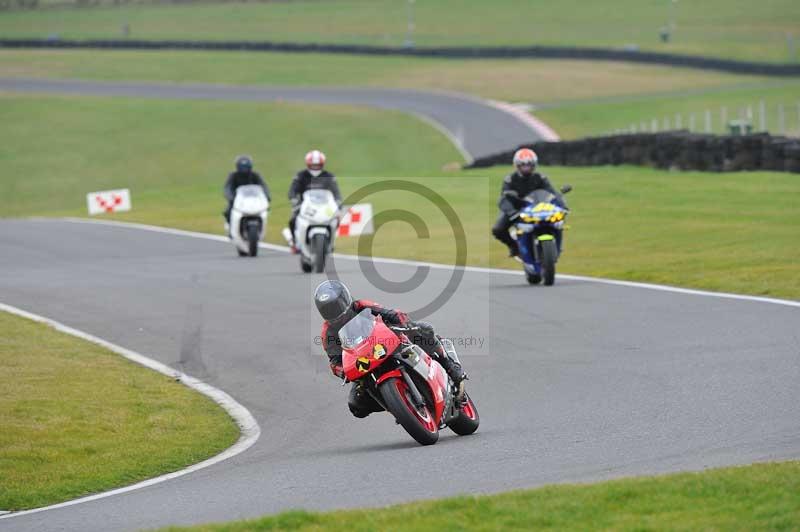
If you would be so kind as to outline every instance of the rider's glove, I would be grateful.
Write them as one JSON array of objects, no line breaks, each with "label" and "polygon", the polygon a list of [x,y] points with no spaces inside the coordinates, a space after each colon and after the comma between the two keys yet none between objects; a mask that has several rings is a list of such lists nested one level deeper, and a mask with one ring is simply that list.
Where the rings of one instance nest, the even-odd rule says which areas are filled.
[{"label": "rider's glove", "polygon": [[334,363],[330,363],[330,367],[332,372],[335,376],[340,378],[344,380],[345,379],[345,375],[342,366]]}]

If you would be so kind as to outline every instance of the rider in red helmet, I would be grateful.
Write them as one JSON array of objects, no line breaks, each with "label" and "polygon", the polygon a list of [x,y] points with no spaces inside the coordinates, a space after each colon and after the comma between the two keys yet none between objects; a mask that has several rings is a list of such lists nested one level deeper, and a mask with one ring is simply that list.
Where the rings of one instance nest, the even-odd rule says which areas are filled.
[{"label": "rider in red helmet", "polygon": [[536,171],[538,163],[538,157],[532,149],[526,148],[521,148],[514,153],[513,160],[515,171],[504,178],[498,205],[501,211],[492,229],[492,234],[509,248],[509,257],[517,257],[519,253],[516,242],[509,233],[509,229],[513,223],[512,219],[523,205],[522,199],[535,189],[546,189],[556,197],[556,202],[565,208],[568,208],[561,193],[554,188],[545,175]]},{"label": "rider in red helmet", "polygon": [[[365,308],[369,308],[373,315],[380,316],[385,324],[410,328],[415,331],[407,333],[410,339],[432,357],[438,361],[449,376],[458,387],[458,399],[463,396],[463,382],[467,377],[460,364],[448,356],[443,347],[431,324],[424,322],[412,322],[408,315],[398,310],[387,308],[366,299],[353,300],[348,288],[339,280],[326,280],[317,287],[314,297],[316,306],[324,320],[321,335],[322,345],[328,356],[332,373],[338,377],[344,378],[341,341],[339,337],[339,330],[349,321]],[[370,395],[364,392],[359,382],[355,382],[351,389],[348,401],[349,408],[354,416],[361,418],[366,417],[371,413],[383,410]]]},{"label": "rider in red helmet", "polygon": [[341,196],[335,176],[325,169],[326,157],[324,153],[316,149],[308,152],[305,156],[305,162],[306,168],[298,172],[293,179],[289,189],[288,196],[292,206],[292,213],[289,222],[290,233],[294,238],[295,223],[304,191],[312,189],[326,189],[332,192],[337,202],[341,204]]}]

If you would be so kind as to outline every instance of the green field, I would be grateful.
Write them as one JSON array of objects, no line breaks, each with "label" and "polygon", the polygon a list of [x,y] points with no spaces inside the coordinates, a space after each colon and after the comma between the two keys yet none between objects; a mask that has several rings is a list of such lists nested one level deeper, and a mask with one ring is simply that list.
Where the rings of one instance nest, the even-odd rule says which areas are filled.
[{"label": "green field", "polygon": [[[602,134],[635,126],[640,131],[643,125],[652,132],[652,121],[656,119],[658,131],[664,130],[666,123],[670,129],[689,129],[694,115],[694,131],[705,132],[706,109],[710,114],[710,131],[719,134],[727,133],[726,123],[738,118],[749,118],[756,131],[760,130],[761,120],[761,101],[764,105],[766,130],[773,134],[783,134],[800,137],[800,81],[785,81],[772,86],[765,84],[760,87],[744,86],[682,94],[678,90],[672,93],[647,96],[614,99],[607,101],[590,100],[543,108],[535,111],[535,115],[558,132],[562,138],[575,138]],[[779,106],[783,108],[781,122]]]},{"label": "green field", "polygon": [[455,91],[496,99],[543,104],[612,97],[658,94],[702,89],[719,91],[743,86],[766,87],[793,83],[789,80],[617,62],[538,60],[499,60],[455,61],[427,58],[345,56],[328,54],[310,54],[185,51],[164,51],[0,50],[0,77],[50,77],[121,81],[196,82],[248,85],[363,86]]},{"label": "green field", "polygon": [[[464,172],[442,170],[442,163],[459,161],[457,152],[442,135],[417,120],[400,114],[351,108],[281,104],[19,96],[0,97],[0,119],[14,128],[0,150],[4,172],[0,187],[0,212],[7,216],[46,215],[85,215],[85,192],[128,186],[133,192],[134,211],[114,218],[221,234],[221,186],[237,152],[251,152],[269,182],[276,200],[271,213],[268,239],[276,243],[289,211],[284,193],[307,148],[318,146],[329,153],[329,167],[340,176],[345,195],[377,178],[410,177],[440,192],[457,211],[469,236],[469,264],[518,268],[504,257],[503,247],[490,239],[489,230],[496,214],[495,201],[506,167]],[[555,184],[570,182],[576,189],[568,198],[573,211],[560,272],[581,274],[800,299],[800,249],[795,245],[800,235],[800,215],[795,202],[800,185],[795,175],[769,172],[722,174],[660,171],[633,167],[575,168],[546,168]],[[375,239],[374,254],[453,263],[453,237],[438,210],[414,197],[385,193],[370,199],[378,210],[403,207],[419,214],[431,227],[433,238],[422,242],[400,222],[392,222]],[[338,251],[357,252],[357,241],[343,238],[338,244]]]},{"label": "green field", "polygon": [[[414,41],[417,46],[490,45],[540,45],[620,47],[634,45],[643,50],[708,55],[763,61],[784,61],[797,60],[786,40],[787,33],[796,35],[800,21],[800,5],[793,0],[766,0],[756,4],[746,0],[713,0],[672,3],[666,0],[617,0],[611,4],[576,0],[497,0],[490,3],[474,1],[441,0],[434,2],[413,3]],[[129,6],[6,12],[0,19],[0,34],[6,37],[116,38],[122,36],[122,26],[127,23],[131,38],[143,39],[224,40],[266,40],[286,42],[327,42],[398,46],[406,42],[409,15],[407,2],[394,0],[304,2],[232,3],[188,5],[133,5]],[[659,41],[660,28],[675,23],[672,41],[666,44]]]},{"label": "green field", "polygon": [[206,397],[162,375],[133,363],[96,345],[56,331],[44,325],[0,311],[0,427],[0,510],[18,510],[43,506],[127,485],[186,467],[217,454],[235,443],[239,434],[238,428],[226,412]]},{"label": "green field", "polygon": [[448,530],[478,531],[515,530],[612,530],[629,531],[652,530],[678,530],[787,531],[800,529],[800,461],[708,470],[704,472],[618,480],[590,485],[556,485],[533,490],[517,491],[489,496],[462,497],[401,505],[384,508],[317,513],[294,511],[254,520],[165,530],[202,532],[275,531],[279,530],[359,532],[393,530],[433,531]]},{"label": "green field", "polygon": [[222,230],[222,186],[238,153],[250,153],[255,159],[256,167],[268,181],[275,197],[269,239],[278,241],[280,228],[288,217],[287,189],[293,174],[303,166],[304,153],[315,146],[328,152],[331,169],[351,175],[404,176],[438,172],[443,162],[463,162],[460,155],[444,136],[418,119],[394,112],[382,112],[361,108],[288,104],[268,104],[125,99],[17,96],[0,96],[0,120],[9,133],[7,141],[1,144],[0,212],[6,217],[45,214],[73,215],[85,213],[85,192],[128,186],[133,192],[135,211],[125,218],[217,232]]},{"label": "green field", "polygon": [[[624,63],[568,61],[499,61],[457,62],[428,59],[353,57],[318,54],[299,56],[292,54],[265,54],[208,52],[46,51],[0,51],[0,77],[72,78],[118,81],[191,82],[241,84],[250,85],[367,86],[456,91],[489,98],[534,104],[535,115],[550,125],[564,138],[601,134],[644,123],[649,130],[654,119],[663,130],[665,117],[673,129],[676,125],[676,115],[680,114],[683,128],[688,128],[694,114],[694,130],[705,131],[705,110],[711,111],[711,131],[723,132],[723,106],[727,122],[752,109],[754,126],[760,127],[759,102],[766,104],[766,125],[769,132],[780,133],[800,135],[800,80],[782,80],[662,67],[638,66]],[[783,123],[779,122],[778,104],[783,106]],[[476,69],[486,75],[475,76]]]}]

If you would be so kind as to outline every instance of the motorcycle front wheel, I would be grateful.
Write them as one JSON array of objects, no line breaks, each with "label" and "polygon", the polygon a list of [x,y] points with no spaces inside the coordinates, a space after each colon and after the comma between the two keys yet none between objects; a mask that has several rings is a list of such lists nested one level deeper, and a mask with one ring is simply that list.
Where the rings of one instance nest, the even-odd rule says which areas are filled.
[{"label": "motorcycle front wheel", "polygon": [[460,410],[457,418],[448,424],[449,428],[458,435],[468,435],[474,433],[477,429],[480,422],[480,418],[477,409],[468,394],[464,393],[465,402]]},{"label": "motorcycle front wheel", "polygon": [[391,378],[380,385],[379,390],[387,409],[411,436],[419,443],[423,445],[432,445],[438,441],[439,433],[438,426],[428,406],[417,407],[414,403],[412,396],[404,379],[400,378]]},{"label": "motorcycle front wheel", "polygon": [[314,269],[315,273],[320,273],[324,272],[326,248],[326,237],[322,234],[317,234],[312,237],[311,245],[311,249],[314,256]]},{"label": "motorcycle front wheel", "polygon": [[257,256],[258,251],[259,231],[258,226],[252,224],[247,226],[247,236],[249,248],[249,255],[253,257]]},{"label": "motorcycle front wheel", "polygon": [[553,285],[555,280],[555,274],[557,254],[556,244],[554,240],[545,240],[540,242],[542,253],[542,272],[544,285],[549,286]]}]

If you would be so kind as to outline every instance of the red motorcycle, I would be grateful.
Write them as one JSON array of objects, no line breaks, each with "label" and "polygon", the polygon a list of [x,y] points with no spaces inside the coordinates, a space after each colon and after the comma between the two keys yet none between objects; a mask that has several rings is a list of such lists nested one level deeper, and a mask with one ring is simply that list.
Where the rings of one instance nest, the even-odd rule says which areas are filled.
[{"label": "red motorcycle", "polygon": [[[343,351],[342,360],[346,381],[359,381],[364,390],[385,410],[391,413],[410,435],[423,446],[437,443],[440,428],[448,427],[458,435],[468,435],[476,431],[479,425],[479,415],[471,398],[465,393],[462,401],[457,401],[454,384],[440,364],[421,348],[410,341],[406,335],[411,329],[387,326],[379,316],[374,316],[369,309],[365,309],[340,329],[339,335]],[[442,343],[449,356],[458,361],[452,342],[442,338]]]}]

